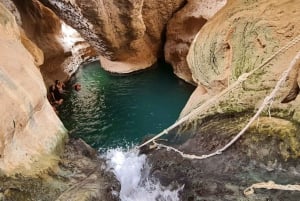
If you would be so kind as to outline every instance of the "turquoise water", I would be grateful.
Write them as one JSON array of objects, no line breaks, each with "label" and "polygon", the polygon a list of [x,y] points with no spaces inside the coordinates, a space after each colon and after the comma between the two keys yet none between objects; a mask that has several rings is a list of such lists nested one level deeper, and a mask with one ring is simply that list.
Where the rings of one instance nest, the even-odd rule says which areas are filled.
[{"label": "turquoise water", "polygon": [[[155,134],[166,128],[176,121],[180,112],[194,89],[194,87],[180,80],[173,75],[171,67],[166,64],[162,63],[156,67],[146,71],[128,76],[114,76],[101,69],[98,62],[93,62],[80,69],[77,74],[73,77],[68,85],[64,103],[59,109],[59,115],[66,128],[71,131],[72,136],[83,138],[86,142],[95,148],[102,149],[125,146],[129,143],[138,144],[146,135]],[[82,85],[82,89],[78,92],[72,89],[72,85],[77,82]]]}]

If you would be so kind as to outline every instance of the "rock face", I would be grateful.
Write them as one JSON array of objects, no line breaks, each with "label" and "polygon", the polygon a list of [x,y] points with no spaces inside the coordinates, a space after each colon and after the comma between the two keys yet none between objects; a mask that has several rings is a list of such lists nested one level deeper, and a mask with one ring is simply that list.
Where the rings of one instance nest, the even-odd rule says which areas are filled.
[{"label": "rock face", "polygon": [[69,200],[76,201],[90,201],[94,200],[109,201],[119,200],[117,196],[114,196],[112,191],[119,192],[120,188],[118,183],[111,172],[105,172],[105,161],[101,159],[97,156],[97,152],[81,140],[70,139],[66,144],[64,151],[59,162],[58,168],[49,172],[41,177],[35,178],[18,175],[14,178],[0,177],[0,189],[1,187],[0,199],[2,195],[3,200],[12,201],[19,201],[30,200],[34,201],[38,200],[49,201],[65,201]]},{"label": "rock face", "polygon": [[168,23],[167,28],[166,39],[165,48],[164,46],[165,53],[165,57],[166,61],[172,64],[174,72],[177,76],[190,83],[195,84],[195,83],[192,77],[192,74],[188,66],[186,59],[187,54],[191,44],[196,35],[206,22],[210,19],[226,4],[227,0],[200,0],[188,0],[186,5],[175,14]]},{"label": "rock face", "polygon": [[20,32],[13,15],[0,3],[0,64],[0,84],[2,88],[0,95],[0,100],[1,104],[0,111],[1,115],[0,132],[0,173],[7,175],[18,173],[25,175],[32,175],[37,174],[44,170],[57,164],[57,155],[62,151],[64,139],[66,136],[66,130],[54,112],[46,97],[46,91],[41,74],[35,63],[40,63],[43,59],[39,49],[23,35]]},{"label": "rock face", "polygon": [[[236,143],[226,151],[219,155],[209,158],[201,160],[193,160],[183,157],[177,153],[163,149],[153,151],[148,155],[152,168],[151,172],[154,177],[159,178],[162,184],[166,186],[170,185],[185,185],[181,194],[181,200],[202,200],[213,201],[236,200],[258,201],[271,200],[281,200],[298,201],[300,195],[299,191],[268,190],[264,189],[255,190],[255,193],[247,197],[242,193],[245,189],[255,183],[273,181],[278,184],[298,184],[300,172],[299,159],[299,135],[297,135],[300,131],[299,124],[295,124],[285,120],[266,117],[261,119]],[[200,156],[203,154],[209,154],[225,145],[241,129],[240,125],[246,121],[245,114],[235,114],[231,115],[218,115],[205,120],[205,123],[199,124],[195,128],[197,131],[191,129],[185,131],[192,134],[186,142],[172,146],[182,151],[186,154],[194,154]],[[276,129],[272,128],[276,124]]]},{"label": "rock face", "polygon": [[[199,86],[191,98],[181,116],[185,115],[195,107],[199,106],[201,111],[178,129],[174,135],[168,134],[168,144],[188,154],[200,156],[210,154],[222,148],[242,130],[262,105],[267,105],[257,120],[253,122],[241,138],[221,154],[202,160],[194,160],[186,158],[171,150],[162,149],[156,150],[149,154],[153,169],[152,174],[159,178],[166,185],[173,183],[184,184],[184,189],[182,193],[182,200],[250,200],[298,200],[300,195],[298,191],[287,192],[280,191],[257,190],[254,195],[245,197],[242,191],[252,184],[271,180],[279,184],[298,184],[300,169],[299,165],[300,153],[299,145],[300,101],[299,97],[300,43],[300,29],[297,25],[300,19],[299,1],[284,0],[279,2],[275,0],[243,1],[236,1],[232,0],[201,28],[192,44],[188,54],[187,60],[194,79]],[[292,66],[292,70],[285,79],[281,79],[285,70]],[[276,93],[271,93],[280,79],[284,84],[278,85]],[[231,87],[239,79],[241,83]],[[283,48],[286,44],[290,44],[289,48]],[[280,53],[275,53],[281,49]]]},{"label": "rock face", "polygon": [[[257,120],[253,122],[243,135],[234,144],[224,151],[212,157],[201,160],[187,158],[171,150],[162,149],[154,151],[148,154],[152,167],[152,175],[157,178],[165,185],[185,185],[181,195],[181,200],[205,200],[212,201],[235,200],[261,201],[266,200],[286,200],[297,201],[300,195],[299,191],[285,191],[255,190],[255,194],[245,197],[243,193],[245,189],[253,184],[262,182],[273,181],[278,184],[298,184],[300,172],[299,160],[300,156],[299,97],[295,96],[300,90],[294,86],[300,82],[295,79],[300,68],[300,44],[296,44],[276,58],[276,65],[286,66],[286,60],[292,61],[293,70],[287,81],[267,107]],[[275,74],[279,77],[281,72],[269,65],[269,69],[263,72],[258,72],[248,78],[242,86],[236,88],[231,92],[217,99],[211,99],[202,104],[207,106],[196,116],[173,133],[168,134],[168,145],[172,146],[186,154],[193,156],[205,156],[217,151],[229,143],[246,125],[263,102],[265,97],[279,79],[267,80]],[[280,103],[292,95],[296,99],[286,103]],[[254,88],[259,79],[261,88]],[[201,90],[194,95],[200,94]]]},{"label": "rock face", "polygon": [[[84,40],[78,33],[74,34],[72,39],[73,43],[73,46],[69,46],[64,43],[66,33],[62,29],[62,22],[51,10],[44,6],[38,0],[26,1],[14,1],[0,0],[15,16],[18,24],[22,28],[21,34],[28,38],[32,41],[40,48],[44,55],[44,61],[36,64],[40,67],[46,86],[53,84],[56,79],[65,81],[69,79],[72,74],[76,71],[82,62],[96,56],[95,52]],[[74,45],[80,41],[82,45]]]},{"label": "rock face", "polygon": [[[62,36],[59,37],[59,41],[62,46],[63,46],[65,51],[68,56],[63,61],[60,65],[64,72],[68,75],[66,79],[68,79],[78,70],[79,66],[86,62],[90,62],[96,59],[97,59],[98,56],[94,49],[83,39],[77,31],[73,29],[69,26],[64,23],[62,25]],[[48,71],[44,71],[46,72],[42,73],[46,75],[42,77],[49,77],[49,73],[50,74],[52,78],[48,83],[53,84],[53,80],[57,79],[60,76],[56,75],[60,72],[54,70],[54,73],[50,73]],[[54,60],[57,60],[55,56]],[[47,67],[46,70],[48,69]]]},{"label": "rock face", "polygon": [[94,0],[90,1],[82,0],[71,1],[67,0],[62,1],[52,0],[40,0],[52,9],[67,23],[78,31],[96,50],[101,56],[101,64],[108,71],[120,73],[127,73],[148,67],[155,63],[158,57],[162,56],[161,48],[162,48],[163,33],[167,22],[171,17],[183,4],[185,0],[160,0],[156,1],[128,0],[108,1],[100,0]]},{"label": "rock face", "polygon": [[[119,191],[118,183],[111,173],[105,171],[105,162],[98,158],[97,152],[91,148],[81,140],[69,139],[66,144],[67,134],[66,130],[46,98],[46,89],[38,65],[43,64],[43,53],[19,28],[13,15],[0,3],[0,85],[2,89],[0,93],[0,111],[1,115],[0,130],[0,200],[16,201],[33,200],[57,201],[74,200],[82,201],[99,200],[107,201],[118,200],[118,198],[113,196],[112,191]],[[77,46],[84,46],[84,44],[77,44]]]},{"label": "rock face", "polygon": [[59,18],[49,9],[45,7],[39,2],[35,0],[30,1],[14,1],[17,8],[20,14],[21,18],[21,24],[19,24],[22,28],[27,36],[32,41],[43,51],[44,55],[44,63],[40,67],[44,78],[46,83],[50,83],[57,79],[62,80],[66,80],[68,74],[64,70],[62,64],[67,58],[71,56],[70,52],[65,52],[64,48],[58,39],[62,35],[61,30],[61,22]]},{"label": "rock face", "polygon": [[[277,51],[300,33],[300,28],[296,25],[300,17],[300,13],[296,8],[297,6],[295,1],[291,1],[277,2],[261,0],[257,2],[253,1],[241,2],[229,1],[225,7],[211,20],[200,30],[191,46],[187,59],[195,81],[197,82],[198,86],[204,89],[202,96],[194,96],[198,101],[191,99],[190,103],[194,102],[194,105],[188,103],[182,115],[196,105],[204,102],[236,81],[242,74],[250,71],[259,66]],[[231,102],[237,101],[245,108],[253,107],[269,93],[271,88],[273,88],[280,75],[288,66],[299,49],[299,42],[291,48],[278,55],[249,78],[244,84],[233,91],[232,94],[239,94],[234,97],[228,95],[227,99]],[[281,92],[281,97],[272,104],[274,108],[289,107],[290,105],[280,103],[284,98],[292,87],[297,75],[297,71],[293,71],[288,82],[283,88]],[[241,107],[236,106],[230,109],[241,111]]]}]

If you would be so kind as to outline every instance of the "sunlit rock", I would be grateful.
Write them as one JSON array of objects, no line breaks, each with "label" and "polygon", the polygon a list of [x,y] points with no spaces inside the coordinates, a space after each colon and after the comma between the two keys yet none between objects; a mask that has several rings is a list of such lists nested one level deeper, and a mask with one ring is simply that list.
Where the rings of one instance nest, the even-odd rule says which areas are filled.
[{"label": "sunlit rock", "polygon": [[[182,114],[183,115],[197,105],[201,104],[220,92],[238,80],[240,76],[258,67],[281,48],[290,42],[299,35],[300,30],[297,24],[300,18],[300,11],[296,9],[298,4],[294,1],[284,1],[284,2],[259,0],[258,2],[254,1],[241,2],[237,1],[229,1],[224,8],[220,11],[209,21],[205,25],[198,33],[190,48],[187,59],[190,68],[194,79],[200,88],[204,88],[206,93],[199,96],[194,96],[193,95]],[[263,66],[247,79],[243,84],[239,85],[226,95],[221,97],[216,104],[215,110],[219,112],[232,111],[240,112],[251,108],[257,108],[261,104],[265,97],[275,85],[283,71],[288,68],[290,63],[296,55],[300,48],[299,41],[293,46],[279,54],[267,64]],[[282,109],[286,111],[286,115],[297,111],[298,99],[290,104],[282,104],[281,102],[297,82],[298,66],[296,65],[289,78],[277,95],[272,104],[272,108]],[[288,116],[278,113],[282,118]]]},{"label": "sunlit rock", "polygon": [[195,84],[194,80],[193,80],[191,71],[188,66],[186,59],[190,45],[198,32],[205,24],[209,20],[226,4],[227,0],[188,0],[186,5],[175,14],[168,23],[167,28],[166,39],[166,43],[164,47],[164,51],[166,61],[172,64],[175,74],[182,79],[190,83]]},{"label": "sunlit rock", "polygon": [[[55,80],[67,81],[73,73],[77,70],[80,64],[96,56],[95,51],[84,40],[77,32],[66,25],[49,9],[36,0],[28,1],[15,1],[14,3],[11,1],[1,0],[4,4],[15,16],[18,24],[23,31],[21,31],[22,35],[22,41],[29,46],[30,41],[34,42],[41,50],[44,56],[44,62],[38,61],[37,63],[40,67],[46,86],[53,84]],[[80,41],[81,45],[74,45],[79,43]],[[35,52],[35,55],[41,53]],[[31,39],[27,41],[25,38]],[[69,33],[71,29],[72,34]]]},{"label": "sunlit rock", "polygon": [[57,155],[62,151],[64,140],[66,136],[66,130],[48,102],[46,96],[46,91],[41,74],[35,63],[39,62],[32,53],[35,47],[32,43],[27,41],[26,45],[22,45],[23,40],[13,15],[0,3],[0,64],[0,84],[2,88],[0,95],[0,112],[1,116],[0,127],[0,173],[7,175],[18,173],[25,175],[35,175],[57,164]]},{"label": "sunlit rock", "polygon": [[184,1],[180,0],[173,1],[169,0],[149,1],[135,0],[123,1],[125,0],[111,1],[98,1],[94,0],[90,1],[83,0],[79,1],[72,1],[66,0],[62,1],[52,0],[40,0],[47,6],[53,10],[68,24],[78,31],[86,41],[88,41],[96,50],[99,54],[103,68],[109,71],[119,73],[127,73],[146,68],[155,63],[158,57],[162,57],[162,48],[164,37],[163,37],[166,24],[173,14],[183,5]]}]

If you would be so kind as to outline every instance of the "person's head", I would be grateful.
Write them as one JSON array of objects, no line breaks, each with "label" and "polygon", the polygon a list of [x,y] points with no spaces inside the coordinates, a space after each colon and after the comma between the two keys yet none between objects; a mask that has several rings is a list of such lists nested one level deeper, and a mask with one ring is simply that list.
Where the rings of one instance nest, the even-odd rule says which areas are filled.
[{"label": "person's head", "polygon": [[79,84],[75,84],[74,87],[75,90],[78,91],[81,89],[81,85]]},{"label": "person's head", "polygon": [[55,88],[54,84],[53,86],[52,84],[49,88],[49,92],[53,91]]},{"label": "person's head", "polygon": [[58,85],[60,81],[59,80],[55,80],[55,85]]}]

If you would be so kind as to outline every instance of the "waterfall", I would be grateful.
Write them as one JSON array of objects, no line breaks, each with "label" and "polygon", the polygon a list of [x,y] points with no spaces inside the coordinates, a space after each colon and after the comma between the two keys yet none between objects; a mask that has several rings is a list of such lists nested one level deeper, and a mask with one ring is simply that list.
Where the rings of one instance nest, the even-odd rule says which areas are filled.
[{"label": "waterfall", "polygon": [[137,150],[126,151],[120,148],[115,149],[111,149],[106,152],[104,156],[107,162],[107,166],[109,170],[113,172],[121,184],[121,188],[119,196],[122,201],[180,201],[178,193],[184,188],[182,187],[176,189],[172,189],[172,187],[165,187],[160,184],[158,180],[151,178],[149,174],[150,170],[150,167],[147,161],[146,155],[139,155]]}]

